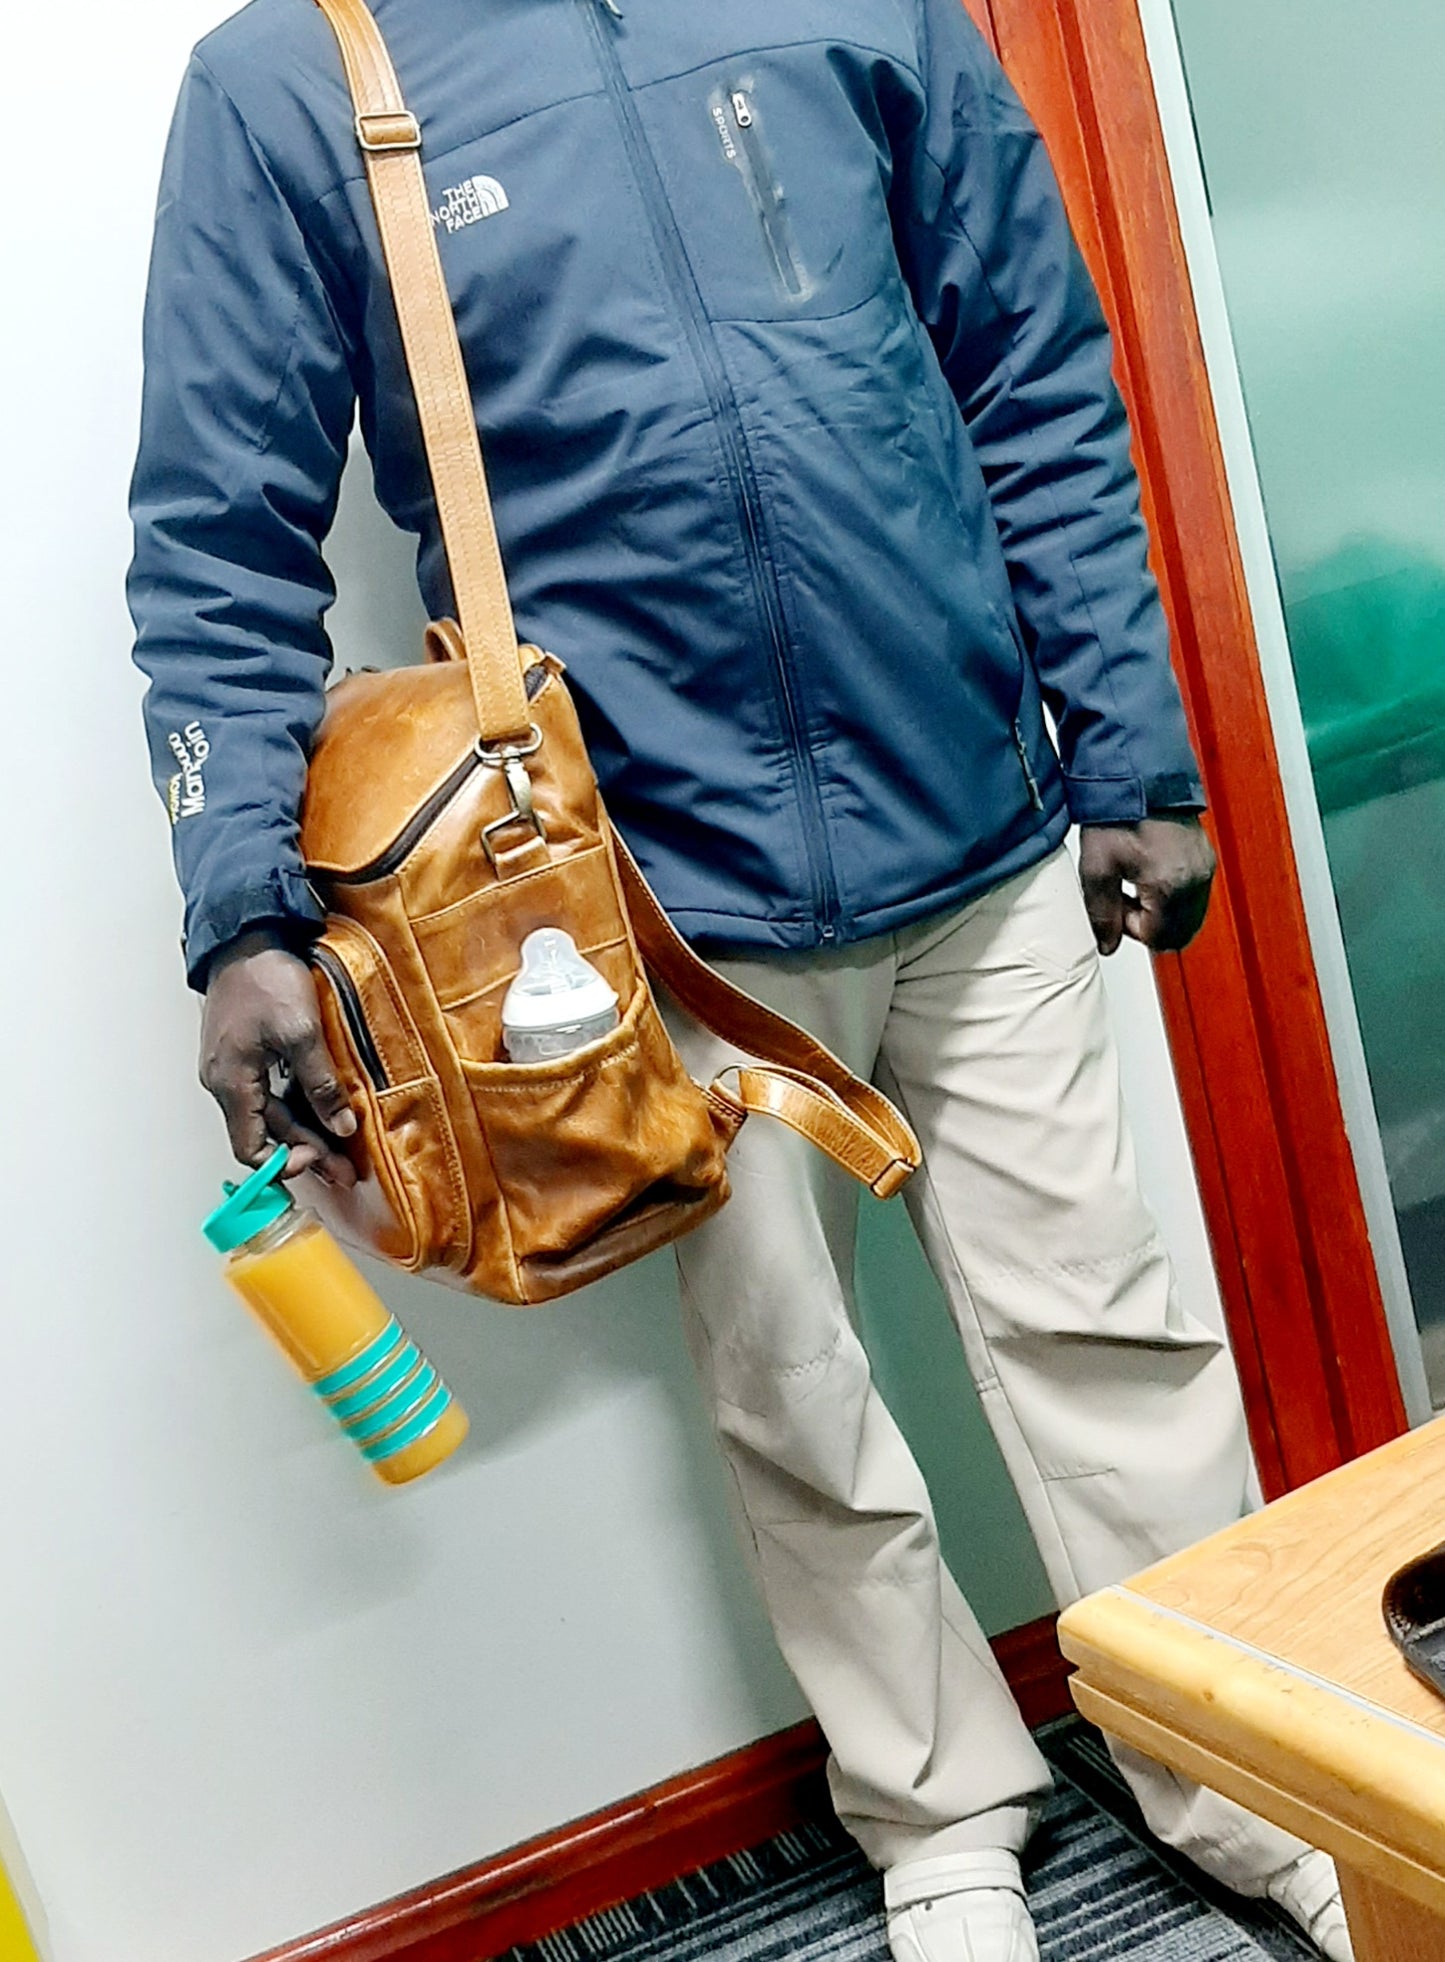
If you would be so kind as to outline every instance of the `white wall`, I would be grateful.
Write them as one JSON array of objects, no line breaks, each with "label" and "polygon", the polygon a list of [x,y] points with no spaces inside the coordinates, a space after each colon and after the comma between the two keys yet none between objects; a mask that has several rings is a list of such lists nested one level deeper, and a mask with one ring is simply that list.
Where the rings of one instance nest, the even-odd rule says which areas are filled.
[{"label": "white wall", "polygon": [[[5,378],[3,568],[9,713],[3,785],[8,923],[0,985],[5,1225],[0,1244],[6,1407],[0,1442],[0,1786],[49,1919],[55,1962],[233,1962],[793,1721],[802,1712],[735,1557],[662,1262],[550,1310],[520,1316],[391,1279],[388,1296],[457,1388],[475,1424],[465,1455],[419,1488],[383,1494],[224,1291],[196,1228],[227,1168],[220,1124],[194,1082],[195,1007],[182,985],[165,823],[147,782],[121,585],[129,544],[123,503],[137,417],[139,308],[160,148],[186,49],[220,12],[214,0],[153,0],[141,9],[29,14],[21,47],[11,27],[5,264],[23,269],[0,319]],[[1218,1312],[1147,967],[1140,958],[1113,974],[1146,1173],[1197,1309]],[[961,1492],[943,1524],[966,1585],[995,1629],[1045,1605],[988,1448],[960,1387],[959,1430],[919,1444]],[[410,616],[405,558],[352,485],[335,554],[348,594],[336,632],[354,657],[386,621]],[[869,1250],[923,1307],[934,1315],[915,1255],[881,1244]]]}]

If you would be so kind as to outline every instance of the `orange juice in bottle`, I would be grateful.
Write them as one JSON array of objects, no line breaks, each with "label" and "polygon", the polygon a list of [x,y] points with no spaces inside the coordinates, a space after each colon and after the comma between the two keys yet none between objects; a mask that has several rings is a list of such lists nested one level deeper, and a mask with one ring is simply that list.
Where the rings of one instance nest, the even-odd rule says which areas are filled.
[{"label": "orange juice in bottle", "polygon": [[296,1205],[280,1181],[288,1153],[281,1145],[266,1163],[238,1186],[225,1182],[226,1199],[204,1222],[203,1230],[213,1246],[227,1256],[224,1275],[362,1451],[375,1472],[388,1483],[399,1484],[417,1478],[447,1458],[467,1436],[468,1420],[448,1388],[315,1214]]}]

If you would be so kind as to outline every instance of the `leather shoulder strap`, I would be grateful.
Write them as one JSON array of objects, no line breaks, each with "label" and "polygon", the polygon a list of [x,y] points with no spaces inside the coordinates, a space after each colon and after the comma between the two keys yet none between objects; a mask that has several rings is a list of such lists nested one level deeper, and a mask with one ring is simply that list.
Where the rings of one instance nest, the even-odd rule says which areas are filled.
[{"label": "leather shoulder strap", "polygon": [[801,1133],[881,1197],[890,1197],[921,1164],[921,1151],[915,1135],[891,1102],[802,1029],[730,984],[694,954],[667,917],[620,836],[611,833],[627,909],[646,965],[688,1013],[715,1035],[745,1051],[750,1061],[738,1067],[736,1094],[720,1079],[712,1090],[750,1112],[767,1112]]},{"label": "leather shoulder strap", "polygon": [[317,0],[336,34],[356,113],[355,128],[364,159],[432,478],[481,736],[489,743],[520,735],[530,725],[516,635],[489,498],[471,396],[437,248],[421,166],[419,124],[406,108],[385,43],[363,0]]}]

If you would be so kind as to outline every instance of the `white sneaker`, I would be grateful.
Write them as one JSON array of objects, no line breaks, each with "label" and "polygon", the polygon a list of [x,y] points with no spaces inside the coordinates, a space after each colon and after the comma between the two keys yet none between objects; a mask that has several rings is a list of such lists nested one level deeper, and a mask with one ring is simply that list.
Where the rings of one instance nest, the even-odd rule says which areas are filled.
[{"label": "white sneaker", "polygon": [[884,1873],[888,1941],[895,1962],[1039,1962],[1039,1951],[1016,1855],[1005,1850],[986,1850],[905,1862]]},{"label": "white sneaker", "polygon": [[1309,1850],[1273,1877],[1266,1885],[1266,1895],[1288,1913],[1328,1962],[1355,1962],[1343,1906],[1337,1873],[1333,1861],[1321,1851]]}]

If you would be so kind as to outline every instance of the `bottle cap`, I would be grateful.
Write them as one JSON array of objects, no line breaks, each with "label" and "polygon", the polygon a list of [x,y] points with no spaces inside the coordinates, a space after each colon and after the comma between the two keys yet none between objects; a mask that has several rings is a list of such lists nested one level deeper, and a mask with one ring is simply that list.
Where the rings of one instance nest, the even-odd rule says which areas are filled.
[{"label": "bottle cap", "polygon": [[229,1252],[249,1241],[289,1210],[294,1203],[279,1181],[289,1154],[288,1146],[280,1145],[261,1167],[248,1176],[239,1186],[229,1180],[222,1183],[226,1198],[203,1222],[202,1231],[217,1251]]},{"label": "bottle cap", "polygon": [[618,996],[602,974],[581,955],[570,935],[560,928],[550,927],[532,931],[521,945],[522,965],[503,1002],[502,1019],[505,1027],[523,1031],[554,1029],[617,1010]]}]

